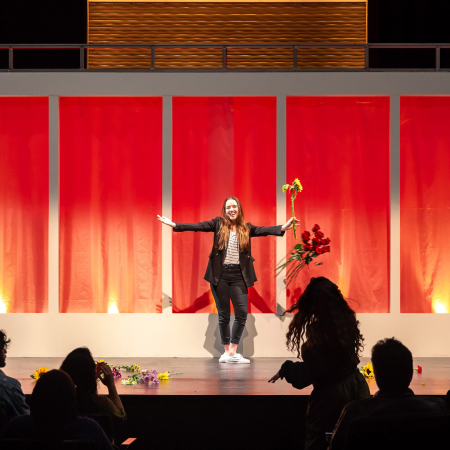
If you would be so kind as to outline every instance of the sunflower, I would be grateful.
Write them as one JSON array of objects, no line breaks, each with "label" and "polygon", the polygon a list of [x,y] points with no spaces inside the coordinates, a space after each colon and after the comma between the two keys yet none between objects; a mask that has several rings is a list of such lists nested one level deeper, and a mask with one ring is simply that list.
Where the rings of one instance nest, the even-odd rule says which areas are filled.
[{"label": "sunflower", "polygon": [[168,380],[170,375],[170,372],[167,371],[163,373],[160,373],[157,375],[158,379],[163,380]]},{"label": "sunflower", "polygon": [[361,372],[364,376],[366,378],[374,378],[374,374],[373,367],[371,363],[367,363],[361,370]]},{"label": "sunflower", "polygon": [[303,188],[298,178],[296,178],[293,183],[293,185],[294,189],[298,192],[300,192],[304,189]]},{"label": "sunflower", "polygon": [[43,374],[49,371],[47,368],[43,367],[36,370],[36,372],[30,377],[34,379],[34,380],[38,380],[42,374]]}]

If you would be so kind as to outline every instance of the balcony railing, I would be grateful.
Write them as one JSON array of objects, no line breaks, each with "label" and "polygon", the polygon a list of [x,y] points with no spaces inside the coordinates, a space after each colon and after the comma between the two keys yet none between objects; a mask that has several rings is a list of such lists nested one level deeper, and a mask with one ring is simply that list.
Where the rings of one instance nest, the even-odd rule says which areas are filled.
[{"label": "balcony railing", "polygon": [[[115,44],[108,43],[104,44],[0,44],[0,49],[8,50],[8,67],[0,70],[1,71],[37,71],[41,70],[90,71],[185,71],[243,71],[247,70],[260,71],[345,71],[387,71],[398,70],[402,71],[417,70],[450,70],[450,67],[441,69],[441,49],[450,49],[450,44],[428,44],[362,43],[281,43],[275,44],[269,43],[253,44],[200,44],[196,43],[190,44],[148,44],[144,43],[134,44]],[[222,67],[196,69],[190,68],[165,69],[156,67],[155,58],[157,49],[171,49],[169,48],[188,49],[221,49],[222,59]],[[14,67],[14,51],[25,49],[79,49],[79,68],[65,69],[22,69]],[[370,49],[435,49],[435,67],[426,69],[414,68],[370,68],[369,53]],[[299,52],[303,49],[364,49],[364,67],[356,68],[321,68],[317,67],[311,68],[303,66],[299,67],[298,58]],[[292,67],[240,69],[230,67],[228,60],[228,50],[241,48],[246,49],[292,49]],[[143,49],[150,50],[148,65],[147,69],[117,68],[100,68],[91,69],[86,67],[86,53],[87,49]]]}]

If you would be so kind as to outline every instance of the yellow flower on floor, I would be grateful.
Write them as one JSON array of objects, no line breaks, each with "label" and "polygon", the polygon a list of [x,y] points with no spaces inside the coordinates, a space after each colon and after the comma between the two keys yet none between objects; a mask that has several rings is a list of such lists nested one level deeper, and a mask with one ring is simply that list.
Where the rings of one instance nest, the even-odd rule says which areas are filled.
[{"label": "yellow flower on floor", "polygon": [[374,374],[373,367],[371,363],[367,363],[361,370],[361,372],[365,378],[374,378]]},{"label": "yellow flower on floor", "polygon": [[299,192],[300,192],[304,189],[303,188],[298,178],[296,178],[293,183],[294,189]]},{"label": "yellow flower on floor", "polygon": [[140,365],[139,367],[136,363],[135,365],[134,363],[133,368],[134,366],[133,370],[139,372],[141,371]]},{"label": "yellow flower on floor", "polygon": [[167,371],[163,373],[160,373],[157,375],[158,379],[163,380],[168,380],[170,375],[170,372]]},{"label": "yellow flower on floor", "polygon": [[47,372],[50,371],[46,368],[44,367],[36,370],[36,372],[30,377],[34,379],[34,380],[38,380],[42,374]]}]

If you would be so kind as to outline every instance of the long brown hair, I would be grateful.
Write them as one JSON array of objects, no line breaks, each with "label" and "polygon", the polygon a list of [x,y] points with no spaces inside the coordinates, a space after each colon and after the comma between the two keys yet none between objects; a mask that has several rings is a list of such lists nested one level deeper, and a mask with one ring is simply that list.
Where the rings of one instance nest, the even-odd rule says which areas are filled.
[{"label": "long brown hair", "polygon": [[364,339],[359,329],[359,322],[356,318],[356,313],[350,307],[337,286],[325,277],[310,278],[312,279],[296,303],[286,313],[296,312],[289,326],[286,343],[289,350],[297,352],[297,356],[307,350],[319,355],[331,351],[338,351],[343,353],[351,360],[359,363],[360,352],[364,349],[363,343]]},{"label": "long brown hair", "polygon": [[228,200],[232,200],[236,201],[238,208],[236,223],[236,232],[238,236],[240,249],[241,252],[249,250],[249,229],[245,222],[243,210],[239,199],[233,196],[225,198],[221,213],[221,223],[217,238],[216,246],[220,251],[227,247],[228,243],[229,233],[232,225],[230,220],[226,213],[226,204]]}]

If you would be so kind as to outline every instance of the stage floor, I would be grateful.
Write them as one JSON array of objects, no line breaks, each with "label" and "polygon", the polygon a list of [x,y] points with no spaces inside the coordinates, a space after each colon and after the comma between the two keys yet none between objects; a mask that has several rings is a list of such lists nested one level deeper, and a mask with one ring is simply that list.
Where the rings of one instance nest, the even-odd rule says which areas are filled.
[{"label": "stage floor", "polygon": [[[239,365],[218,363],[218,358],[104,358],[107,363],[119,365],[137,364],[143,369],[155,369],[159,372],[167,371],[174,372],[184,372],[166,381],[161,381],[159,385],[152,385],[148,386],[141,384],[130,386],[122,385],[120,379],[116,379],[116,385],[120,395],[309,395],[312,390],[312,386],[301,390],[295,389],[284,380],[279,380],[274,384],[269,384],[268,380],[278,371],[285,358],[251,358],[251,363]],[[424,369],[422,374],[415,373],[410,387],[417,395],[445,395],[450,388],[450,358],[415,358],[414,366],[420,365]],[[6,357],[7,366],[2,370],[8,375],[20,380],[25,394],[31,394],[35,382],[29,376],[42,366],[50,369],[59,368],[63,358],[20,358]],[[378,390],[375,380],[369,378],[368,383],[372,395]],[[99,382],[99,393],[107,393],[106,388]],[[131,373],[121,370],[122,377],[126,378]],[[363,358],[361,365],[368,362],[370,358]],[[334,376],[333,371],[330,367],[330,377]],[[425,380],[425,385],[420,384]]]}]

